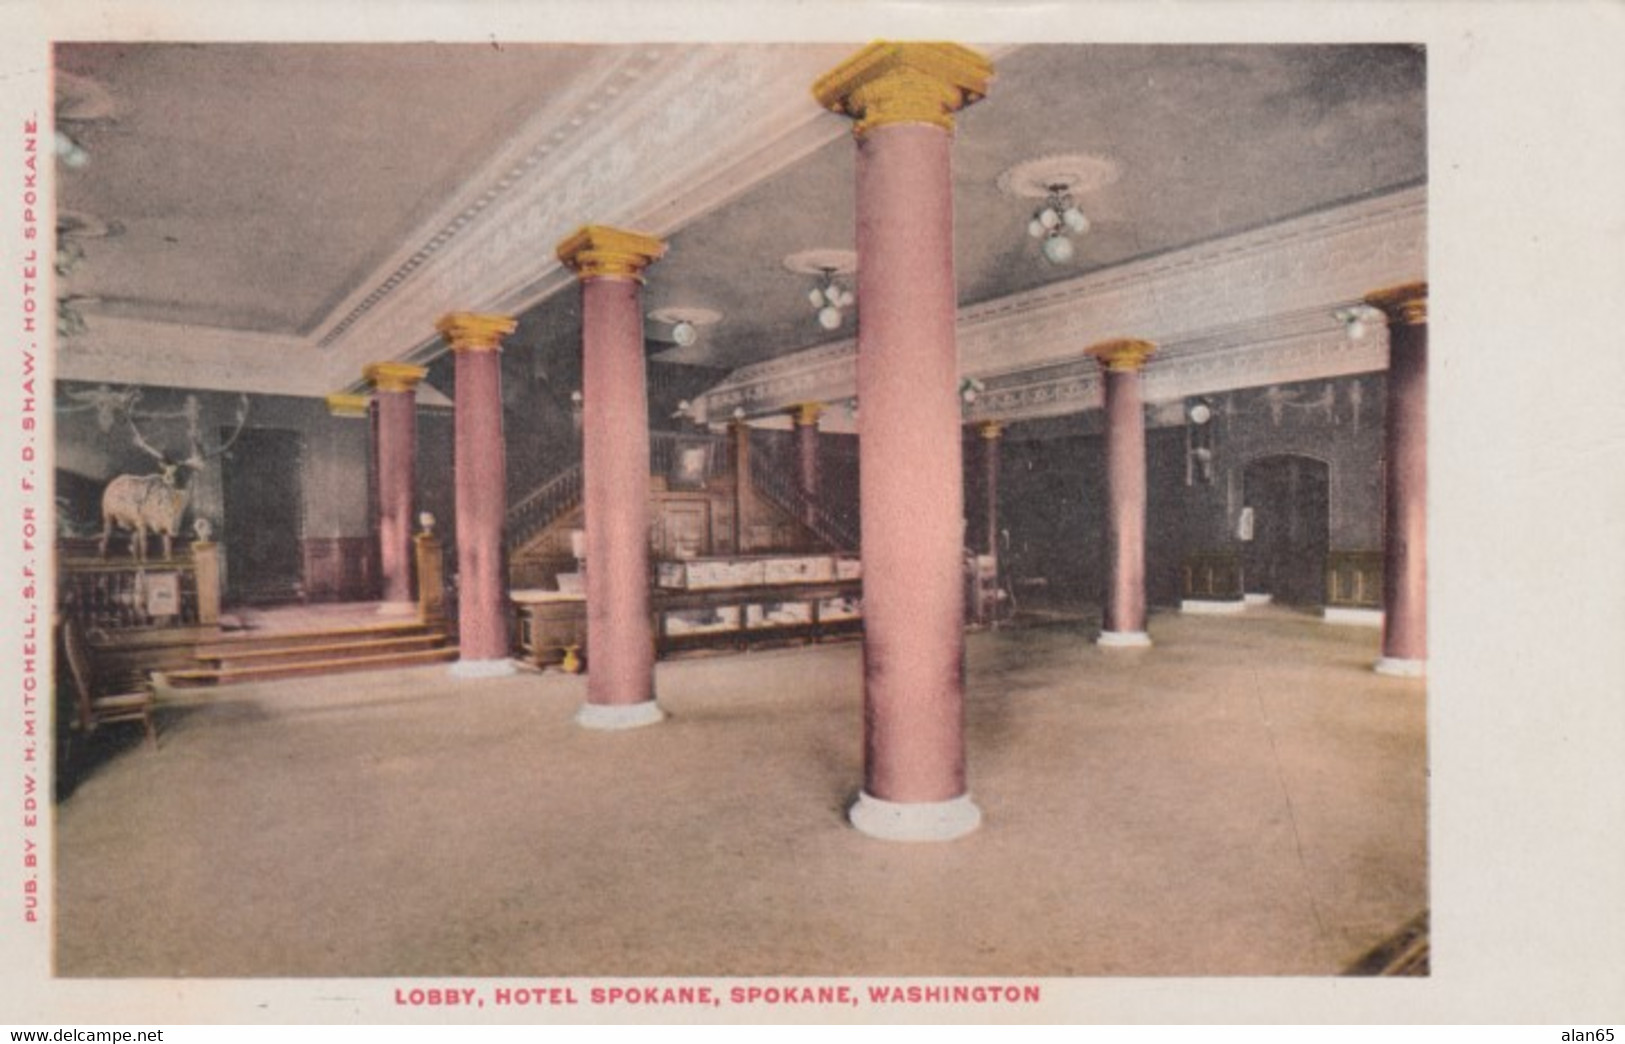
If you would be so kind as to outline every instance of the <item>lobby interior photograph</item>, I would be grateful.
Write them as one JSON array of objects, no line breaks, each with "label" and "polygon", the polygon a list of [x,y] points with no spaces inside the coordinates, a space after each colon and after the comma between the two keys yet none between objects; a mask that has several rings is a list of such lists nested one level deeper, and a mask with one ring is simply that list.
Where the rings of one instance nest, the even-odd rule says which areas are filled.
[{"label": "lobby interior photograph", "polygon": [[860,40],[811,44],[57,43],[52,50],[55,194],[53,974],[70,979],[442,976],[1427,976],[1430,972],[1428,620],[1428,51],[1409,44],[987,44]]}]

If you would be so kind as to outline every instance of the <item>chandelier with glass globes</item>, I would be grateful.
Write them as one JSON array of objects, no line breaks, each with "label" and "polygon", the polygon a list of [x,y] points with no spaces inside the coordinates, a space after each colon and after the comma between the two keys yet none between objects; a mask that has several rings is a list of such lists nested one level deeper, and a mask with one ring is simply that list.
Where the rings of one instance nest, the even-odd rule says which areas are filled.
[{"label": "chandelier with glass globes", "polygon": [[1058,266],[1072,262],[1078,253],[1076,238],[1090,232],[1092,223],[1078,202],[1119,179],[1121,170],[1117,162],[1105,156],[1087,153],[1043,155],[1018,163],[1001,173],[997,180],[998,190],[1009,196],[1040,201],[1026,223],[1028,235],[1039,244],[1039,252],[1047,263]]},{"label": "chandelier with glass globes", "polygon": [[1075,248],[1070,236],[1086,234],[1091,226],[1088,219],[1077,205],[1065,184],[1047,185],[1048,194],[1044,203],[1034,214],[1028,225],[1028,233],[1032,238],[1041,240],[1041,250],[1046,260],[1054,264],[1066,264],[1075,257]]},{"label": "chandelier with glass globes", "polygon": [[842,325],[845,310],[856,301],[852,291],[841,286],[836,280],[836,268],[821,268],[821,283],[809,292],[808,299],[816,313],[818,322],[823,329],[833,331]]}]

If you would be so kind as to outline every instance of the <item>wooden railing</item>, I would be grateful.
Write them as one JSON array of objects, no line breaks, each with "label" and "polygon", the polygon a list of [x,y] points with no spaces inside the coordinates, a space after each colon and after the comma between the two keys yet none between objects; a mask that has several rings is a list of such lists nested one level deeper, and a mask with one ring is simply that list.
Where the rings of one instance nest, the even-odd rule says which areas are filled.
[{"label": "wooden railing", "polygon": [[[700,484],[729,473],[729,457],[725,438],[707,433],[651,432],[651,475],[660,475],[676,485],[685,481]],[[510,550],[522,548],[560,518],[581,504],[584,488],[582,465],[578,461],[509,507],[506,518],[507,544]]]},{"label": "wooden railing", "polygon": [[100,558],[92,545],[85,547],[79,542],[65,542],[58,547],[58,612],[79,624],[83,634],[108,634],[135,630],[217,624],[220,611],[220,545],[198,542],[177,548],[170,559],[154,558],[144,561],[123,557]]},{"label": "wooden railing", "polygon": [[522,547],[564,514],[581,504],[584,489],[582,465],[577,462],[510,507],[507,513],[507,544],[510,549]]}]

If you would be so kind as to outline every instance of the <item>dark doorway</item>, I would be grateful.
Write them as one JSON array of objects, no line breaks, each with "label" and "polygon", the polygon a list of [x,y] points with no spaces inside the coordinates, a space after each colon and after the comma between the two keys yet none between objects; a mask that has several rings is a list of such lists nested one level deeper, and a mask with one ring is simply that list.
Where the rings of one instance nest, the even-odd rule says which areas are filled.
[{"label": "dark doorway", "polygon": [[275,429],[245,429],[222,461],[224,504],[224,542],[226,551],[229,599],[236,604],[261,604],[299,600],[302,596],[302,439],[297,432]]},{"label": "dark doorway", "polygon": [[1283,455],[1258,459],[1248,464],[1244,473],[1244,508],[1251,513],[1252,539],[1245,543],[1244,575],[1247,592],[1270,594],[1275,601],[1295,605],[1324,605],[1325,593],[1324,569],[1329,545],[1329,471],[1327,463],[1303,456]]}]

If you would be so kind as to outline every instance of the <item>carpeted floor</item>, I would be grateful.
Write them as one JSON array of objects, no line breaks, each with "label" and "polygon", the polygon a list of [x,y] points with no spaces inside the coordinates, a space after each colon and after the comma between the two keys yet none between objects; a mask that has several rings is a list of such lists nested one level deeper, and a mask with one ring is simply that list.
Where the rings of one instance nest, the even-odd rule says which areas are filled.
[{"label": "carpeted floor", "polygon": [[1096,649],[1086,621],[977,633],[968,638],[967,726],[971,792],[986,817],[979,832],[953,843],[908,845],[869,840],[843,820],[862,778],[860,648],[857,643],[661,663],[656,680],[669,721],[625,734],[587,733],[571,723],[585,680],[559,673],[457,683],[441,667],[224,689],[209,703],[166,711],[156,753],[133,746],[93,767],[56,809],[56,973],[66,977],[840,975],[1332,975],[1348,969],[1428,907],[1425,685],[1372,674],[1378,634],[1279,609],[1257,609],[1240,618],[1153,616],[1151,651]]}]

